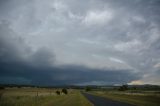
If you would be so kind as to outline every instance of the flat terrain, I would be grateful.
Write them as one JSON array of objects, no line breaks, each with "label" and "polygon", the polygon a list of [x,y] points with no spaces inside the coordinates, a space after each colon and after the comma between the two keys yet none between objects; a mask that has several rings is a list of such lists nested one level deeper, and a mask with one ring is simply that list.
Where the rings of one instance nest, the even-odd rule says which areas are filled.
[{"label": "flat terrain", "polygon": [[94,95],[103,97],[114,100],[127,103],[132,104],[138,106],[160,106],[160,92],[158,91],[135,91],[137,92],[133,91],[91,91],[93,92],[89,92]]},{"label": "flat terrain", "polygon": [[[68,90],[68,94],[66,96],[65,94],[59,95],[56,94],[56,89],[52,89],[36,88],[14,88],[10,89],[0,90],[0,106],[92,106],[92,104],[77,90],[71,90],[73,89]],[[59,91],[61,90],[60,88]]]},{"label": "flat terrain", "polygon": [[84,96],[94,104],[94,106],[134,106],[129,104],[116,101],[113,101],[113,100],[98,96],[93,95],[86,93],[82,93]]},{"label": "flat terrain", "polygon": [[0,106],[93,106],[93,104],[96,106],[132,106],[128,104],[131,104],[135,106],[160,106],[160,92],[158,91],[142,91],[144,90],[139,91],[129,90],[125,91],[111,90],[100,90],[90,91],[88,92],[89,94],[84,93],[84,96],[79,90],[69,89],[68,90],[68,94],[66,95],[64,94],[58,95],[54,92],[58,91],[56,90],[61,91],[61,89],[55,89],[37,88],[7,88],[3,90],[0,90]]}]

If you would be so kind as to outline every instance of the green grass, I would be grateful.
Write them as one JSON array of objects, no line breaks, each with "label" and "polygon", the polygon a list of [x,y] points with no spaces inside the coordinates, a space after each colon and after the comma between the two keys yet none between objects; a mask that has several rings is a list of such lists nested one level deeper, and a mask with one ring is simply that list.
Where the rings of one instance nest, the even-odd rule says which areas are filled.
[{"label": "green grass", "polygon": [[138,106],[160,106],[160,95],[158,94],[153,93],[149,92],[149,93],[146,92],[142,93],[144,92],[138,93],[123,92],[117,91],[94,91],[96,92],[92,92],[92,94],[104,97],[109,98],[113,100],[115,100],[128,103]]},{"label": "green grass", "polygon": [[[55,88],[54,90],[49,89],[45,89],[29,88],[25,89],[19,88],[21,89],[9,89],[1,91],[0,92],[1,96],[0,101],[0,106],[92,106],[92,104],[82,95],[81,94],[78,90],[69,90],[69,93],[66,95],[56,95],[55,90],[56,92]],[[38,91],[38,95],[37,97],[37,93]]]}]

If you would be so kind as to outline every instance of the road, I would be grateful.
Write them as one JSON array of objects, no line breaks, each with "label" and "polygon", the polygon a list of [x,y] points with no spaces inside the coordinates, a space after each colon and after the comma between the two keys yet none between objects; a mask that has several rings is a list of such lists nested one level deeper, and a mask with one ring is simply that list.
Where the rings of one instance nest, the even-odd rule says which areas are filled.
[{"label": "road", "polygon": [[133,105],[132,105],[125,103],[117,101],[115,101],[102,97],[97,96],[82,92],[82,93],[90,102],[94,104],[94,106],[135,106]]}]

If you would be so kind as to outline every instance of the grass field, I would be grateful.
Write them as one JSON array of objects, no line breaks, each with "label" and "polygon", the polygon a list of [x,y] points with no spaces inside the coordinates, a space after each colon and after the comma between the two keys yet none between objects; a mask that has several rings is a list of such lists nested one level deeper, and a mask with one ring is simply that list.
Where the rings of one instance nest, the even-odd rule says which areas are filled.
[{"label": "grass field", "polygon": [[52,89],[34,88],[14,88],[10,89],[0,90],[0,106],[92,106],[92,104],[83,96],[81,94],[78,90],[71,90],[73,89],[68,90],[68,94],[67,95],[63,94],[62,95],[58,95],[55,93],[56,89]]},{"label": "grass field", "polygon": [[115,100],[128,103],[133,104],[137,106],[160,106],[160,92],[150,91],[92,91],[91,93],[95,95],[96,95],[112,99],[113,100]]},{"label": "grass field", "polygon": [[[80,92],[79,90],[69,89],[67,95],[63,94],[59,95],[58,96],[55,92],[58,90],[60,91],[61,89],[55,89],[37,88],[7,88],[9,89],[1,90],[0,91],[0,106],[93,106]],[[138,91],[134,90],[120,91],[114,90],[104,91],[99,90],[95,91],[91,91],[88,93],[92,93],[92,94],[104,97],[123,102],[125,102],[136,105],[137,106],[160,106],[160,92],[158,91]]]}]

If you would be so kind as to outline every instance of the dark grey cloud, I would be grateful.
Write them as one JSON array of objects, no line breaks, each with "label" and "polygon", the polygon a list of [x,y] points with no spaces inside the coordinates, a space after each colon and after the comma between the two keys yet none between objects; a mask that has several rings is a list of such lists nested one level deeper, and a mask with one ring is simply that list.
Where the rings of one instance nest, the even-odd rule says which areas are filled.
[{"label": "dark grey cloud", "polygon": [[152,0],[148,1],[142,0],[123,0],[119,1],[107,0],[90,0],[86,1],[84,0],[80,1],[70,0],[47,0],[39,2],[39,0],[33,0],[29,1],[25,0],[1,0],[0,4],[0,67],[1,73],[0,82],[4,82],[11,81],[19,83],[25,82],[35,84],[52,84],[52,82],[56,84],[85,84],[94,83],[105,84],[126,83],[138,81],[145,83],[159,84],[160,80],[157,73],[160,68],[160,42],[159,44],[160,36],[160,10],[159,6],[160,4],[159,0]]},{"label": "dark grey cloud", "polygon": [[[82,84],[80,85],[87,84],[113,84],[126,83],[128,82],[136,79],[140,77],[134,73],[126,72],[126,70],[102,70],[97,70],[89,69],[85,67],[81,67],[77,66],[72,67],[68,66],[63,69],[55,67],[49,67],[51,68],[45,67],[36,67],[36,68],[29,65],[29,66],[25,64],[25,65],[21,63],[18,64],[15,63],[11,64],[1,64],[1,79],[1,83],[15,83],[26,84],[47,85],[54,85],[73,84]],[[21,82],[19,81],[21,78]],[[98,83],[93,83],[96,82]],[[5,78],[5,82],[4,80]]]},{"label": "dark grey cloud", "polygon": [[[105,84],[109,84],[126,83],[139,77],[135,74],[128,72],[126,72],[126,70],[107,70],[92,69],[82,66],[76,66],[74,65],[70,66],[68,65],[59,67],[54,65],[55,64],[51,64],[50,60],[55,60],[54,55],[49,52],[46,48],[41,48],[35,52],[31,54],[30,55],[31,50],[27,49],[28,48],[23,41],[23,40],[17,37],[12,38],[12,36],[16,36],[16,33],[10,29],[9,28],[7,23],[3,21],[0,25],[0,30],[1,34],[0,39],[1,43],[0,48],[0,74],[0,82],[3,83],[10,83],[27,84],[48,85],[53,85],[74,84],[97,84],[92,82],[94,82]],[[22,57],[24,57],[22,53],[28,53],[27,59]]]}]

